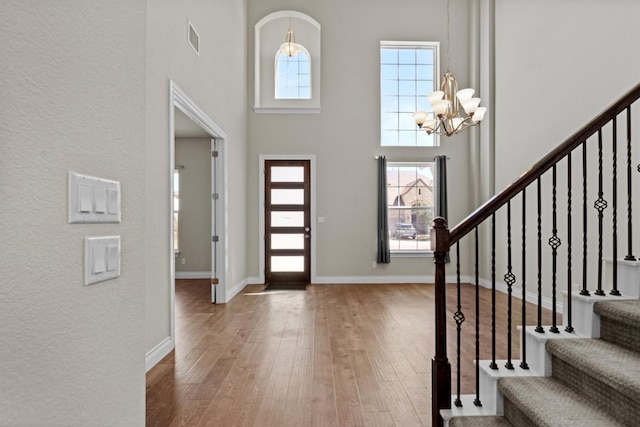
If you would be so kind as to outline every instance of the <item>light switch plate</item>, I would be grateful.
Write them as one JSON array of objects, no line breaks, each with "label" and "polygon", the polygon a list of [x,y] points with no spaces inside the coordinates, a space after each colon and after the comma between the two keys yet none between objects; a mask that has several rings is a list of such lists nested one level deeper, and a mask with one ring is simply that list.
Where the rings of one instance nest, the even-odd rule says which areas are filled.
[{"label": "light switch plate", "polygon": [[120,236],[107,236],[103,237],[89,237],[85,238],[85,264],[84,281],[85,285],[89,285],[116,278],[120,276],[120,263],[121,253]]},{"label": "light switch plate", "polygon": [[68,193],[68,223],[121,223],[121,217],[120,200],[121,202],[120,182],[76,173],[74,172],[69,172]]}]

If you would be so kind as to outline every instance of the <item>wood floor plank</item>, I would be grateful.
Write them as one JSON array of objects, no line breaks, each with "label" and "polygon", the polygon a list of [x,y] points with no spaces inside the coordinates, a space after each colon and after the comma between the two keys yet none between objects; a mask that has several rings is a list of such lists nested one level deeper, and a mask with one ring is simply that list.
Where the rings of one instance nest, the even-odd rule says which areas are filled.
[{"label": "wood floor plank", "polygon": [[[431,359],[434,353],[433,284],[341,285],[310,285],[306,292],[261,293],[262,286],[252,285],[226,305],[215,305],[210,303],[210,286],[207,280],[179,280],[176,284],[176,349],[147,373],[147,426],[256,426],[260,427],[343,426],[429,426],[431,419]],[[461,352],[461,389],[463,393],[473,393],[475,385],[475,285],[461,284],[462,308],[465,318],[460,337],[465,344]],[[481,358],[491,358],[491,290],[480,288]],[[505,358],[507,337],[507,295],[496,293],[496,358]],[[448,325],[448,350],[454,382],[452,388],[455,393],[456,365],[456,325],[451,319]],[[520,323],[521,303],[514,299],[512,330],[512,352],[515,358],[519,353],[519,339],[516,327]],[[455,286],[449,285],[447,297],[447,315],[450,320],[456,311]],[[537,322],[537,307],[527,305],[528,325]],[[550,323],[550,311],[543,310],[543,323]]]}]

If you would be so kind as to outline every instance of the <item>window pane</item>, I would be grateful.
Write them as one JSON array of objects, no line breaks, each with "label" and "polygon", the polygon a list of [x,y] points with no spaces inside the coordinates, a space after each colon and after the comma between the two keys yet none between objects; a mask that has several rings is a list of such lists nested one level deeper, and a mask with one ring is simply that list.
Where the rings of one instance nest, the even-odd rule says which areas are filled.
[{"label": "window pane", "polygon": [[[418,129],[418,128],[413,117],[413,113],[399,113],[399,127],[397,127],[401,130],[409,130],[414,131]],[[416,110],[411,110],[414,111]]]},{"label": "window pane", "polygon": [[418,79],[421,80],[433,80],[433,66],[431,65],[418,65],[416,69],[416,74]]},{"label": "window pane", "polygon": [[400,80],[398,84],[398,90],[400,95],[410,95],[415,96],[416,94],[416,86],[415,81],[404,81]]},{"label": "window pane", "polygon": [[398,66],[394,64],[390,65],[383,65],[385,64],[381,65],[381,79],[384,80],[394,80],[398,79]]},{"label": "window pane", "polygon": [[416,62],[419,64],[433,64],[433,50],[429,49],[418,49],[416,55]]},{"label": "window pane", "polygon": [[416,131],[400,131],[399,134],[399,145],[406,146],[415,146],[416,144]]},{"label": "window pane", "polygon": [[271,227],[304,227],[304,211],[271,211]]},{"label": "window pane", "polygon": [[[397,111],[404,112],[405,112],[413,114],[413,112],[417,111],[416,108],[416,97],[412,96],[400,96],[399,99],[399,110]],[[412,123],[415,124],[415,122]],[[427,102],[428,104],[428,99]]]},{"label": "window pane", "polygon": [[398,62],[401,64],[415,64],[416,62],[416,56],[415,49],[400,49],[399,52],[398,58]]},{"label": "window pane", "polygon": [[397,96],[383,96],[382,99],[382,112],[398,112],[399,104],[399,100]]},{"label": "window pane", "polygon": [[300,205],[304,204],[304,189],[271,189],[271,205],[281,205],[285,204]]},{"label": "window pane", "polygon": [[381,133],[381,145],[383,146],[387,146],[398,145],[398,132],[396,131],[386,131],[384,129]]},{"label": "window pane", "polygon": [[416,89],[416,91],[418,96],[421,97],[426,97],[426,96],[434,91],[433,85],[433,81],[429,80],[420,80],[416,82],[417,91]]},{"label": "window pane", "polygon": [[396,113],[385,113],[383,114],[382,115],[382,129],[385,130],[395,130],[399,129],[398,124],[399,126],[398,119],[398,114]]},{"label": "window pane", "polygon": [[271,249],[304,249],[304,243],[305,241],[304,234],[271,234]]},{"label": "window pane", "polygon": [[310,59],[305,52],[301,52],[295,56],[291,57],[286,56],[282,52],[278,52],[275,81],[275,95],[276,99],[310,99],[310,91],[301,91],[300,87],[310,87],[310,76],[309,72],[310,66]]},{"label": "window pane", "polygon": [[304,182],[304,167],[300,166],[272,166],[271,169],[271,182]]},{"label": "window pane", "polygon": [[398,69],[398,75],[399,79],[406,80],[415,80],[416,78],[416,69],[415,65],[400,65]]},{"label": "window pane", "polygon": [[304,272],[304,256],[271,256],[271,272]]},{"label": "window pane", "polygon": [[396,80],[383,80],[381,83],[381,93],[384,95],[397,95],[398,93],[398,81]]},{"label": "window pane", "polygon": [[397,64],[398,58],[398,49],[394,49],[385,48],[381,49],[381,63],[384,64]]}]

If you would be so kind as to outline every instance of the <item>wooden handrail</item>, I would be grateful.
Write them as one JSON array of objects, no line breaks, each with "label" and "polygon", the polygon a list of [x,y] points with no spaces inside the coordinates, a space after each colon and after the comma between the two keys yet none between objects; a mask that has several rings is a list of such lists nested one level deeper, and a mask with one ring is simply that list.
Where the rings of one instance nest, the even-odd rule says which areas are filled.
[{"label": "wooden handrail", "polygon": [[579,130],[530,168],[505,189],[491,198],[462,221],[450,231],[449,242],[450,247],[471,231],[496,211],[542,175],[577,147],[640,97],[640,84],[639,84],[586,125]]}]

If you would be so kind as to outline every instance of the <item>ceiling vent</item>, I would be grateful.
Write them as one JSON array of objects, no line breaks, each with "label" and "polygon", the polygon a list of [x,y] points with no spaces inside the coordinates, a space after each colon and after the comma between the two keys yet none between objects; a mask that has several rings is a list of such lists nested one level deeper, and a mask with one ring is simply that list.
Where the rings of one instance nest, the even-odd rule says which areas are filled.
[{"label": "ceiling vent", "polygon": [[195,52],[195,53],[199,55],[199,36],[195,29],[190,21],[188,21],[188,42]]}]

